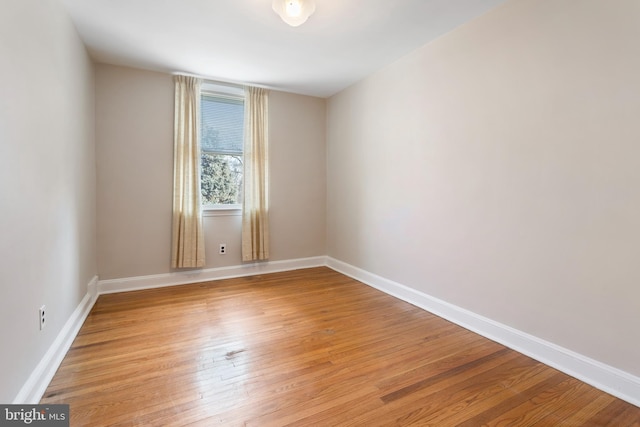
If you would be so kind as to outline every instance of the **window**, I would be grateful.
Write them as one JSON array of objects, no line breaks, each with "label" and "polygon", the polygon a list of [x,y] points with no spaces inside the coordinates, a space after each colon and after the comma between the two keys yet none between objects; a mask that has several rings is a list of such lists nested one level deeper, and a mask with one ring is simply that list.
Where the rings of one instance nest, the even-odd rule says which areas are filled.
[{"label": "window", "polygon": [[243,177],[243,140],[244,118],[244,91],[238,88],[214,86],[209,84],[203,84],[201,96],[201,184],[202,204],[204,208],[240,208],[242,201]]}]

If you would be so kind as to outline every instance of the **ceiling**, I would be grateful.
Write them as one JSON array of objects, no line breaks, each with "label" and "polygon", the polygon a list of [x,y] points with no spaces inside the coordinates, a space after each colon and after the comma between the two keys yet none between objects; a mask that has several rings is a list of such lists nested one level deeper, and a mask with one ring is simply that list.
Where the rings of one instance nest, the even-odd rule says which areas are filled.
[{"label": "ceiling", "polygon": [[289,27],[271,8],[271,0],[62,0],[77,28],[92,57],[100,62],[166,72],[182,72],[220,81],[244,83],[312,96],[327,97],[336,93],[417,48],[497,6],[506,0],[316,0],[316,12],[300,27]]}]

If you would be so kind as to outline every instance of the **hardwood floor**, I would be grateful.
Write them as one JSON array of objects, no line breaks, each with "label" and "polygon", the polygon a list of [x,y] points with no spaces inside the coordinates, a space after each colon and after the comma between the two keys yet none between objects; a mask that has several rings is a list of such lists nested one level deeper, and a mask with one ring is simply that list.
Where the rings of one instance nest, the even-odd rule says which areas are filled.
[{"label": "hardwood floor", "polygon": [[415,425],[454,426],[640,426],[640,409],[522,355],[327,268],[318,268],[174,287],[100,296],[40,403],[70,403],[72,426],[138,425],[143,426],[193,425],[304,426],[370,426]]}]

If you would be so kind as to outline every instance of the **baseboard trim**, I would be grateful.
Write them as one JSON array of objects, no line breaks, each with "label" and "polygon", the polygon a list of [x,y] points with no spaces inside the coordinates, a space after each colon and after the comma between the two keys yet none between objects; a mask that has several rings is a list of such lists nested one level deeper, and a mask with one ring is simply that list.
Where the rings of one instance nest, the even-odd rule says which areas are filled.
[{"label": "baseboard trim", "polygon": [[326,266],[326,256],[314,257],[280,261],[270,261],[216,268],[184,271],[153,275],[141,276],[118,279],[102,280],[98,282],[98,294],[105,294],[180,285],[208,281],[270,273],[322,266]]},{"label": "baseboard trim", "polygon": [[49,348],[15,398],[13,404],[37,404],[41,399],[46,389],[68,351],[95,302],[97,298],[97,291],[98,277],[95,275],[87,285],[87,292],[62,328]]},{"label": "baseboard trim", "polygon": [[398,283],[379,276],[338,260],[328,257],[326,265],[331,268],[381,291],[405,301],[528,356],[621,399],[640,407],[640,378],[633,375],[552,343],[510,327]]}]

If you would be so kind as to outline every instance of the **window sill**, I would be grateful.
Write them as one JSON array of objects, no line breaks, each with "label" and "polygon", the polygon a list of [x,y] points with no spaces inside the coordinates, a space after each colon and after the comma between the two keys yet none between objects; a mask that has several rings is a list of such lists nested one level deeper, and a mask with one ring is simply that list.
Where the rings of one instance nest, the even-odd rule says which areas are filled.
[{"label": "window sill", "polygon": [[202,213],[203,217],[226,216],[242,216],[242,205],[238,204],[233,205],[226,205],[204,206],[202,208]]}]

